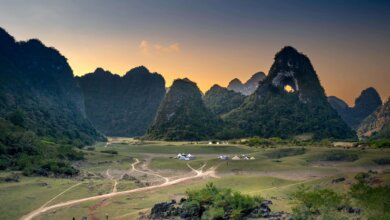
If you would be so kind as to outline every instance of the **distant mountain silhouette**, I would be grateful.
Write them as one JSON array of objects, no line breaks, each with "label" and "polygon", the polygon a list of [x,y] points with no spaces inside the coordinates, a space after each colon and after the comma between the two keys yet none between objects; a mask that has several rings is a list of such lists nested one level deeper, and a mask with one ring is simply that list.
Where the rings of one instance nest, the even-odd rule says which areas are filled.
[{"label": "distant mountain silhouette", "polygon": [[122,77],[105,70],[98,68],[93,72],[77,78],[84,94],[86,112],[87,116],[97,129],[109,136],[123,136],[127,137],[140,136],[144,135],[148,127],[154,118],[159,105],[165,94],[165,80],[159,73],[150,73],[147,68],[140,66],[129,71]]},{"label": "distant mountain silhouette", "polygon": [[[25,172],[47,175],[51,172],[73,174],[75,170],[61,161],[67,158],[80,157],[70,148],[74,146],[80,147],[91,144],[97,140],[104,140],[105,138],[95,130],[91,124],[85,117],[82,93],[65,58],[56,49],[46,47],[43,43],[35,39],[24,42],[17,42],[4,30],[0,28],[0,153],[0,169],[9,167],[19,169],[26,169]],[[51,170],[47,167],[55,168],[56,164],[61,167],[55,170]]]},{"label": "distant mountain silhouette", "polygon": [[262,81],[256,91],[246,99],[243,105],[227,114],[223,118],[227,126],[225,134],[228,137],[244,137],[251,136],[274,137],[288,137],[305,133],[309,133],[313,134],[315,138],[354,138],[355,134],[342,120],[329,104],[319,80],[308,57],[298,52],[295,48],[290,47],[286,47],[276,54],[274,62],[267,77]]},{"label": "distant mountain silhouette", "polygon": [[245,96],[240,93],[238,93],[234,91],[229,90],[218,85],[214,85],[208,90],[203,98],[205,105],[214,113],[218,115],[221,115],[231,111],[232,110],[239,107],[244,101],[245,97]]},{"label": "distant mountain silhouette", "polygon": [[378,108],[371,114],[363,120],[358,129],[358,134],[360,138],[385,138],[389,139],[390,137],[390,97],[389,97],[386,103]]},{"label": "distant mountain silhouette", "polygon": [[353,129],[357,129],[362,121],[369,115],[373,112],[380,106],[382,105],[382,101],[377,91],[373,87],[369,87],[361,92],[360,96],[356,99],[354,107],[350,107],[342,100],[334,96],[328,97],[328,100],[331,105],[339,114],[348,125]]},{"label": "distant mountain silhouette", "polygon": [[201,92],[195,83],[186,78],[184,79],[179,79],[175,80],[161,103],[155,119],[145,136],[148,139],[173,140],[202,140],[214,137],[214,135],[219,125],[219,121],[215,115],[204,105]]},{"label": "distant mountain silhouette", "polygon": [[253,93],[257,88],[260,82],[265,79],[266,75],[262,72],[257,72],[246,82],[243,84],[240,80],[236,78],[231,81],[230,82],[227,88],[236,92],[242,93],[242,94],[247,96]]}]

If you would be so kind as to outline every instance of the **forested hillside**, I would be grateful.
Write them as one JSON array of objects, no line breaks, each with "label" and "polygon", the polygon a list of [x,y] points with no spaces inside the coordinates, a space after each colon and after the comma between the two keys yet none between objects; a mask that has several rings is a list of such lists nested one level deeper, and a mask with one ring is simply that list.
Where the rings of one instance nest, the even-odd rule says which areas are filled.
[{"label": "forested hillside", "polygon": [[149,139],[172,140],[201,140],[213,138],[217,129],[220,124],[220,120],[204,105],[201,92],[195,83],[187,79],[176,79],[173,83],[163,100],[160,106],[155,119],[152,125],[149,129],[145,137]]},{"label": "forested hillside", "polygon": [[232,110],[239,107],[244,101],[245,97],[245,96],[237,92],[229,90],[226,88],[221,87],[218,85],[214,85],[208,90],[203,98],[205,105],[214,113],[218,115],[221,115],[231,111]]},{"label": "forested hillside", "polygon": [[165,80],[159,73],[150,73],[147,68],[142,66],[130,70],[122,77],[99,68],[93,72],[77,78],[82,89],[85,99],[86,114],[88,118],[98,130],[109,136],[116,136],[131,137],[144,135],[148,127],[154,118],[160,103],[165,94]]},{"label": "forested hillside", "polygon": [[60,174],[71,175],[78,172],[69,166],[68,160],[81,159],[83,155],[76,152],[73,148],[91,144],[97,140],[105,140],[103,136],[97,132],[85,117],[82,93],[75,80],[72,71],[65,58],[56,49],[47,47],[38,40],[31,40],[24,42],[17,42],[4,30],[0,28],[0,169],[21,169],[27,174],[38,174],[43,175]]},{"label": "forested hillside", "polygon": [[235,137],[262,136],[260,137],[280,137],[285,138],[305,133],[312,134],[314,138],[354,138],[355,134],[345,123],[331,107],[327,101],[324,90],[321,85],[316,73],[308,57],[300,53],[295,49],[291,47],[286,47],[276,54],[274,63],[271,68],[269,73],[260,85],[256,92],[247,98],[244,103],[237,109],[232,111],[223,118],[226,124],[225,130],[222,135],[230,138]]}]

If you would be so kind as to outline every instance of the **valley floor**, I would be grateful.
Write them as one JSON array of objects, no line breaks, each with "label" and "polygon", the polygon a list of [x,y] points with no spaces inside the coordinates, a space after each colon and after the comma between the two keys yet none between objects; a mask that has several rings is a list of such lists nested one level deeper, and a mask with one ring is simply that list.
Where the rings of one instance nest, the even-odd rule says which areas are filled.
[{"label": "valley floor", "polygon": [[[386,182],[390,182],[390,165],[377,165],[378,159],[390,158],[390,149],[362,149],[358,148],[348,149],[321,147],[307,147],[285,146],[269,148],[260,148],[237,145],[209,145],[205,143],[171,142],[142,142],[129,139],[111,139],[110,143],[100,143],[95,145],[93,150],[83,150],[86,155],[86,160],[73,164],[81,170],[80,177],[69,179],[60,179],[40,177],[21,177],[18,182],[0,182],[0,219],[76,219],[81,219],[83,215],[91,219],[105,219],[107,214],[112,219],[136,219],[141,212],[147,213],[155,203],[181,198],[185,194],[186,190],[200,188],[211,182],[220,187],[228,187],[243,193],[254,195],[258,194],[273,201],[272,210],[279,211],[291,211],[293,204],[289,195],[301,185],[333,189],[337,191],[345,191],[354,180],[355,173],[371,170],[377,171]],[[221,155],[238,156],[244,154],[249,157],[254,157],[254,160],[230,160],[224,161],[217,158]],[[188,161],[173,159],[179,153],[191,153],[197,159]],[[339,160],[326,160],[330,154],[345,155]],[[332,180],[344,176],[344,181],[336,183]],[[10,172],[1,172],[0,177],[10,176]],[[104,153],[105,150],[115,150],[117,154]],[[283,149],[294,149],[291,151],[283,151]]]}]

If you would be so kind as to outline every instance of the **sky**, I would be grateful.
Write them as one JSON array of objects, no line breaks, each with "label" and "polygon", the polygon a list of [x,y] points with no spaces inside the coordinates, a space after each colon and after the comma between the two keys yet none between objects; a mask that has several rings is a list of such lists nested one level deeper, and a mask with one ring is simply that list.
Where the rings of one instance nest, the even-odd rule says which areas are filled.
[{"label": "sky", "polygon": [[142,65],[146,66],[150,71],[162,74],[169,86],[174,79],[187,77],[198,84],[203,93],[215,83],[225,87],[234,77],[246,82],[255,72],[262,71],[267,74],[272,64],[275,53],[288,44],[309,57],[328,95],[334,95],[344,100],[351,105],[363,89],[372,86],[378,90],[384,101],[390,96],[390,1],[381,0],[283,0],[154,0],[116,0],[112,1],[106,0],[33,0],[0,0],[0,26],[5,29],[18,40],[26,40],[32,38],[39,38],[45,45],[55,47],[66,57],[76,76],[94,71],[98,66],[123,76],[131,68]]}]

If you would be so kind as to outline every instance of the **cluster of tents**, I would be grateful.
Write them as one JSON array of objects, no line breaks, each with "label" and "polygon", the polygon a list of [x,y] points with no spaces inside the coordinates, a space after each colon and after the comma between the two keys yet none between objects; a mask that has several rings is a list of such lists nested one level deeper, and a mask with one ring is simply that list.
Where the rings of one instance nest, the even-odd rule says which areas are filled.
[{"label": "cluster of tents", "polygon": [[[251,156],[253,157],[250,157],[246,155],[243,154],[243,155],[238,156],[236,155],[231,158],[231,160],[255,160],[255,157]],[[220,155],[218,158],[221,160],[229,160],[230,158],[229,156],[225,155]]]},{"label": "cluster of tents", "polygon": [[175,159],[184,160],[192,160],[196,159],[194,156],[189,153],[190,154],[180,153],[175,157]]}]

